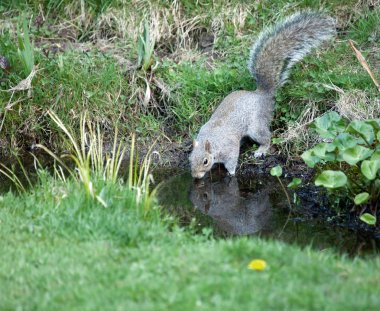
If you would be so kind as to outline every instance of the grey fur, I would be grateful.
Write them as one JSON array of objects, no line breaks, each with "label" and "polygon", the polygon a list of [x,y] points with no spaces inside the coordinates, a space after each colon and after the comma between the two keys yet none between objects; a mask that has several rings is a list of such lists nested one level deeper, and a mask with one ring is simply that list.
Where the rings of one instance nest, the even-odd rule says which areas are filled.
[{"label": "grey fur", "polygon": [[271,133],[269,128],[272,120],[274,105],[274,96],[276,89],[285,83],[291,67],[305,56],[311,49],[332,36],[335,32],[335,21],[330,17],[318,12],[302,12],[293,15],[273,27],[263,31],[252,48],[249,66],[250,71],[257,82],[257,90],[253,92],[249,91],[236,91],[228,95],[215,111],[208,122],[202,126],[196,139],[193,144],[193,150],[190,157],[192,176],[196,178],[202,178],[212,167],[214,163],[223,163],[230,174],[234,176],[238,160],[240,143],[243,137],[248,136],[261,145],[255,153],[255,158],[264,155],[270,146]]},{"label": "grey fur", "polygon": [[243,196],[240,192],[238,183],[236,177],[235,177],[214,181],[207,180],[193,183],[190,193],[190,199],[195,207],[204,214],[212,218],[219,229],[230,234],[243,235],[249,235],[254,234],[261,230],[270,228],[273,214],[269,196],[274,186],[269,183],[261,190],[254,193],[249,193]]},{"label": "grey fur", "polygon": [[285,83],[291,67],[309,53],[312,48],[316,47],[323,41],[331,37],[335,32],[335,19],[318,12],[307,11],[294,14],[283,21],[266,30],[261,33],[252,48],[248,67],[252,75],[257,82],[257,88],[272,92]]}]

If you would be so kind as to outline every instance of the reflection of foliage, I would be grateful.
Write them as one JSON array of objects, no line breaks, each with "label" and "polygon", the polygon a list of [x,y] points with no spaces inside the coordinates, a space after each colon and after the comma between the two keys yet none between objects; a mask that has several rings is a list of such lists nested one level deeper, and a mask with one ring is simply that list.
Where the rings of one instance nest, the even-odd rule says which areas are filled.
[{"label": "reflection of foliage", "polygon": [[[313,167],[319,163],[328,163],[338,170],[324,170],[316,179],[315,184],[330,189],[344,189],[344,195],[350,199],[357,205],[367,205],[375,212],[380,195],[380,119],[374,119],[361,121],[355,120],[348,124],[341,116],[334,112],[330,112],[319,118],[314,122],[313,127],[321,137],[329,141],[317,144],[315,147],[303,153],[302,157],[308,166]],[[368,218],[360,217],[363,221]]]}]

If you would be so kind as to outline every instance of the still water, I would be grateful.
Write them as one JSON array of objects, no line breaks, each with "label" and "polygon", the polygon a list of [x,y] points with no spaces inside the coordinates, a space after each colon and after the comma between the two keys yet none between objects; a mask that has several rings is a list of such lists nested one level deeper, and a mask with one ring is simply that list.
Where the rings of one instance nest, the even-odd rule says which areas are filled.
[{"label": "still water", "polygon": [[215,172],[211,178],[195,181],[188,172],[178,172],[174,173],[169,171],[157,174],[165,179],[162,183],[158,195],[159,201],[164,210],[176,216],[180,221],[181,225],[193,227],[197,233],[211,227],[215,238],[231,238],[242,235],[251,236],[258,236],[270,239],[275,239],[304,246],[310,245],[319,250],[333,249],[341,253],[352,255],[372,254],[380,252],[380,240],[374,233],[370,234],[363,231],[353,230],[347,225],[338,224],[334,219],[339,216],[334,212],[323,207],[327,200],[314,188],[297,190],[297,194],[289,192],[291,200],[291,209],[285,195],[277,180],[271,177],[265,178],[261,176],[257,178],[252,177],[248,179],[224,176]]}]

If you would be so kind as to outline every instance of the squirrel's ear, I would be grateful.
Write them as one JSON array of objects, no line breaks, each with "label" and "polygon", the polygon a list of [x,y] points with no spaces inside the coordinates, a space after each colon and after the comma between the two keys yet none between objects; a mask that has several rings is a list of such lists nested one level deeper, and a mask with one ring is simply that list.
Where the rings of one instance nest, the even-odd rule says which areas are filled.
[{"label": "squirrel's ear", "polygon": [[199,142],[195,140],[193,140],[193,148],[196,148],[199,144]]},{"label": "squirrel's ear", "polygon": [[206,152],[211,153],[211,145],[209,141],[207,139],[205,143],[205,148]]}]

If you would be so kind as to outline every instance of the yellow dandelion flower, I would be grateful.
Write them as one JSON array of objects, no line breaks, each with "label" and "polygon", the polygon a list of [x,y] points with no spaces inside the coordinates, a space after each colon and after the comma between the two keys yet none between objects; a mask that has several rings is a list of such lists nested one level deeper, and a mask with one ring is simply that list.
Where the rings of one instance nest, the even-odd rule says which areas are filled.
[{"label": "yellow dandelion flower", "polygon": [[261,271],[265,269],[266,269],[267,265],[266,261],[265,261],[261,259],[255,259],[251,261],[250,262],[248,265],[248,269],[254,270]]}]

